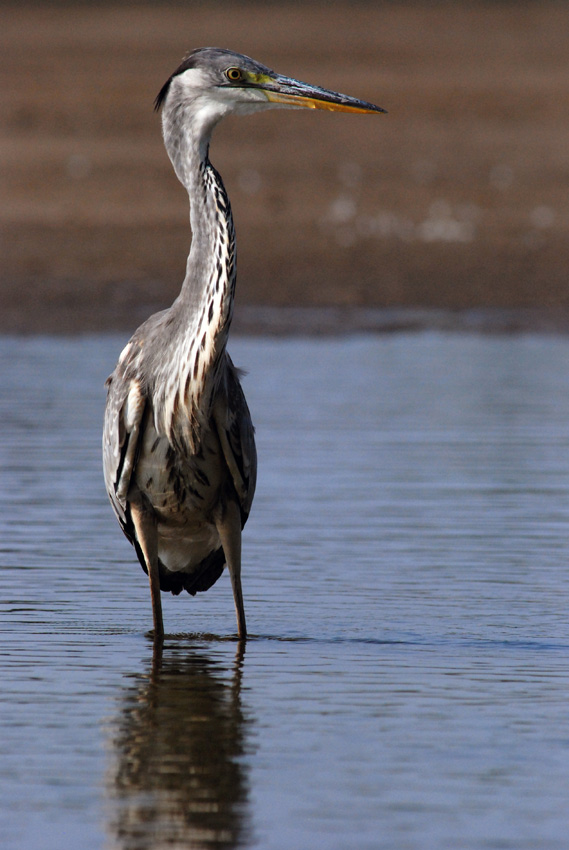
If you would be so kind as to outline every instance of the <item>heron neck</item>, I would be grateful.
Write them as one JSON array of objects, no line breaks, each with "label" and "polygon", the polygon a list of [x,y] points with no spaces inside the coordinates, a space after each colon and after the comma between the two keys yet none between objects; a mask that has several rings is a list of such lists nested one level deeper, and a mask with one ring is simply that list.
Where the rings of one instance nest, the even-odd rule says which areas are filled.
[{"label": "heron neck", "polygon": [[193,143],[187,136],[183,147],[184,159],[179,174],[188,192],[190,204],[190,220],[192,235],[191,247],[187,262],[186,273],[178,301],[180,309],[195,335],[205,332],[216,337],[221,334],[225,342],[232,314],[236,271],[235,264],[235,234],[230,203],[221,178],[209,160],[209,136],[197,143]]},{"label": "heron neck", "polygon": [[[235,237],[230,204],[220,176],[208,160],[209,135],[193,132],[190,124],[190,131],[180,132],[170,125],[164,139],[178,177],[189,193],[192,242],[181,292],[169,311],[169,323],[172,334],[171,342],[176,354],[174,370],[165,377],[165,386],[172,387],[171,397],[184,401],[179,410],[186,410],[187,426],[207,416],[218,382],[218,366],[222,361],[232,316],[235,281]],[[177,406],[164,404],[164,425],[168,433],[174,433]],[[189,443],[194,439],[193,430],[187,434]]]}]

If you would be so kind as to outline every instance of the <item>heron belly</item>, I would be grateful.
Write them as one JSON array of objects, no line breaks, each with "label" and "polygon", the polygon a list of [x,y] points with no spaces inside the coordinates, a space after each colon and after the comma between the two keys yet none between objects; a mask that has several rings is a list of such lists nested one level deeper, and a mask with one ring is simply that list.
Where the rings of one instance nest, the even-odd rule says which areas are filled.
[{"label": "heron belly", "polygon": [[158,522],[158,556],[162,564],[173,572],[193,572],[210,553],[218,549],[221,545],[220,539],[215,526],[208,523],[198,523],[190,521],[181,526],[174,523]]}]

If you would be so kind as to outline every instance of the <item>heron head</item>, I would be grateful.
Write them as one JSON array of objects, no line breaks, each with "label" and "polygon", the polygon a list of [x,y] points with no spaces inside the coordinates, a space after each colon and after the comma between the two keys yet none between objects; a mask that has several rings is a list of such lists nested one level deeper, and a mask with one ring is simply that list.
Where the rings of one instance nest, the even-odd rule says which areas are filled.
[{"label": "heron head", "polygon": [[190,53],[163,86],[155,101],[155,108],[169,109],[189,106],[195,114],[200,113],[204,124],[212,126],[227,114],[246,114],[273,107],[307,108],[360,113],[385,112],[382,108],[362,100],[298,81],[276,73],[267,67],[244,55],[220,48],[200,48]]}]

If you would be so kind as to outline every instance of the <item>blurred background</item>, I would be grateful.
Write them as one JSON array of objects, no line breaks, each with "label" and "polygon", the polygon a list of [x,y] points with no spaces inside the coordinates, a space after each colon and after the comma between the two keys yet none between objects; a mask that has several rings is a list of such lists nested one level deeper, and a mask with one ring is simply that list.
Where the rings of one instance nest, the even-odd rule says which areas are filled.
[{"label": "blurred background", "polygon": [[172,303],[183,277],[190,240],[187,196],[173,173],[162,144],[159,116],[153,112],[154,96],[188,50],[203,45],[226,46],[249,55],[283,73],[373,101],[389,110],[387,117],[301,112],[276,112],[223,122],[214,136],[210,157],[224,178],[233,206],[240,255],[236,320],[258,307],[428,308],[432,310],[512,309],[562,324],[568,307],[569,139],[569,4],[552,2],[482,3],[247,2],[181,3],[65,3],[1,5],[0,327],[4,330],[39,331],[131,329],[151,312]]}]

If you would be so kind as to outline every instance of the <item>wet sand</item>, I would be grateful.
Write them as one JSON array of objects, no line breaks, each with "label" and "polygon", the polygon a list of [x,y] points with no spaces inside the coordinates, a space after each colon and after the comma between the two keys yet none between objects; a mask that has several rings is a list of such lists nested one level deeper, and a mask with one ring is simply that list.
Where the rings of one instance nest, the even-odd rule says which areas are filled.
[{"label": "wet sand", "polygon": [[[233,205],[239,249],[237,328],[246,329],[374,324],[387,329],[401,322],[482,326],[491,315],[497,325],[564,327],[569,306],[568,180],[569,174],[566,60],[569,53],[569,6],[549,2],[506,4],[271,5],[265,4],[182,5],[2,7],[0,234],[0,330],[63,331],[130,329],[151,312],[172,303],[183,277],[190,237],[186,194],[174,176],[161,141],[159,119],[152,109],[153,97],[189,47],[215,43],[249,54],[282,72],[372,100],[389,110],[386,117],[279,111],[223,123],[214,136],[210,157],[224,178]],[[282,314],[264,308],[288,307]]]}]

